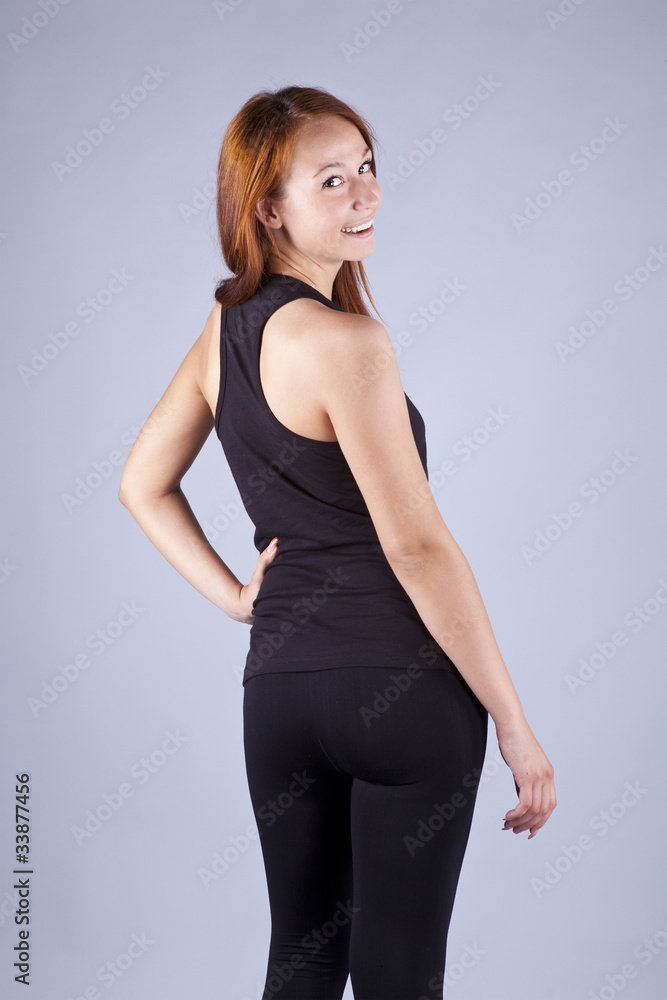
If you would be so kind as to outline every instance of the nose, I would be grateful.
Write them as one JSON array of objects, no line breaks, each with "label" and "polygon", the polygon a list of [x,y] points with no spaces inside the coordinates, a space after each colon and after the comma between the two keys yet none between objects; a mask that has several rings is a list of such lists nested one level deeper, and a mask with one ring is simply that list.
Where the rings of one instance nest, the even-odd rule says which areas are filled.
[{"label": "nose", "polygon": [[382,199],[382,192],[376,178],[372,174],[370,181],[363,176],[358,178],[354,201],[356,205],[360,206],[372,211],[376,210],[379,206]]}]

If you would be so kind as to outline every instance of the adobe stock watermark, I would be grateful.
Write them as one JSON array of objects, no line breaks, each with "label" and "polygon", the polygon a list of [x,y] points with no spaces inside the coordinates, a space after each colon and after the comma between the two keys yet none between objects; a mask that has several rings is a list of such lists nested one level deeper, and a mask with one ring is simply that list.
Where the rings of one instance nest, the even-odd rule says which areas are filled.
[{"label": "adobe stock watermark", "polygon": [[[47,368],[51,362],[58,358],[83,331],[83,326],[76,320],[69,320],[59,329],[48,334],[48,338],[39,348],[33,347],[31,351],[31,360],[26,364],[21,364],[16,367],[24,385],[28,385],[31,381]],[[92,323],[103,313],[119,294],[123,292],[136,277],[128,272],[126,267],[119,269],[113,269],[105,285],[79,302],[74,311],[76,316],[88,326]]]},{"label": "adobe stock watermark", "polygon": [[69,828],[76,843],[80,847],[105,825],[124,805],[127,801],[135,795],[137,788],[146,784],[153,775],[161,771],[170,758],[179,751],[182,746],[190,740],[190,736],[183,736],[179,730],[174,733],[168,730],[162,743],[146,757],[142,757],[129,768],[130,781],[123,782],[112,792],[103,794],[101,803],[94,808],[86,810],[82,826],[74,825]]},{"label": "adobe stock watermark", "polygon": [[484,764],[482,768],[474,768],[463,776],[460,783],[460,789],[455,790],[445,802],[434,802],[430,816],[419,818],[412,833],[403,835],[403,841],[409,855],[413,857],[435,838],[437,834],[446,829],[449,822],[457,816],[459,810],[467,806],[477,795],[480,785],[488,782],[498,772],[503,759],[499,747],[494,758]]},{"label": "adobe stock watermark", "polygon": [[[69,661],[58,665],[57,672],[50,680],[42,683],[38,697],[31,696],[27,697],[27,704],[35,718],[52,704],[79,679],[82,673],[92,665],[93,661],[87,652],[82,651],[74,655]],[[98,628],[87,636],[84,642],[85,647],[97,657],[103,656],[135,622],[141,614],[145,612],[145,608],[138,606],[136,600],[123,601],[115,618],[107,622],[105,626]]]},{"label": "adobe stock watermark", "polygon": [[[523,544],[520,550],[526,563],[530,567],[548,551],[571,529],[575,522],[583,517],[587,508],[577,501],[572,501],[567,506],[566,510],[552,514],[551,520],[543,529],[536,529],[532,545]],[[608,467],[582,484],[579,489],[579,495],[587,501],[589,506],[595,505],[601,497],[608,493],[638,460],[639,456],[632,454],[628,447],[623,450],[617,448]]]},{"label": "adobe stock watermark", "polygon": [[[96,982],[104,986],[107,991],[120,979],[124,977],[137,960],[144,956],[150,946],[154,945],[155,941],[147,936],[146,931],[131,934],[129,942],[124,951],[102,965],[96,970],[95,977]],[[100,1000],[108,994],[101,992],[97,985],[93,983],[68,995],[67,1000]]]},{"label": "adobe stock watermark", "polygon": [[197,874],[204,888],[208,890],[212,883],[216,882],[249,850],[253,843],[259,842],[259,832],[255,824],[249,824],[243,833],[237,837],[233,836],[228,837],[229,844],[220,851],[215,851],[207,868],[202,866],[197,869]]},{"label": "adobe stock watermark", "polygon": [[6,557],[0,561],[0,584],[4,583],[17,571],[18,567],[10,561],[10,557]]},{"label": "adobe stock watermark", "polygon": [[70,492],[62,492],[60,498],[68,515],[81,508],[85,502],[93,496],[104,483],[112,479],[116,470],[122,467],[127,457],[129,449],[138,436],[140,428],[134,426],[121,434],[120,439],[122,449],[113,449],[106,456],[92,462],[89,471],[76,478]]},{"label": "adobe stock watermark", "polygon": [[114,480],[116,471],[123,466],[131,447],[138,438],[146,439],[156,432],[165,421],[177,413],[176,407],[163,397],[155,402],[154,407],[143,425],[134,424],[121,433],[119,440],[122,447],[111,450],[106,456],[93,461],[88,471],[76,478],[70,492],[61,492],[61,500],[69,516],[79,509],[106,483]]},{"label": "adobe stock watermark", "polygon": [[115,131],[118,124],[126,120],[132,112],[146,101],[150,93],[154,92],[170,74],[158,67],[145,66],[146,71],[142,79],[127,92],[122,93],[110,104],[110,114],[116,117],[103,117],[93,127],[82,129],[81,138],[66,147],[61,160],[51,160],[51,167],[57,179],[61,184],[65,177],[71,174],[101,146],[108,135]]},{"label": "adobe stock watermark", "polygon": [[408,324],[413,327],[420,333],[424,332],[442,315],[446,312],[448,306],[454,304],[463,293],[467,290],[467,286],[457,277],[444,279],[439,292],[425,305],[421,306],[408,316]]},{"label": "adobe stock watermark", "polygon": [[[588,833],[582,833],[573,844],[561,845],[561,854],[552,862],[547,862],[541,876],[530,878],[530,885],[539,900],[544,894],[551,891],[573,867],[579,864],[586,854],[595,848],[597,841]],[[616,827],[648,792],[638,780],[632,783],[626,782],[618,798],[605,809],[599,811],[589,821],[588,826],[599,839],[603,838]]]},{"label": "adobe stock watermark", "polygon": [[390,674],[390,683],[381,691],[377,689],[374,693],[374,699],[371,706],[359,706],[359,712],[367,728],[370,728],[371,722],[385,714],[393,703],[399,700],[402,694],[411,689],[413,680],[423,676],[423,669],[415,663],[411,663],[404,671]]},{"label": "adobe stock watermark", "polygon": [[[402,0],[388,0],[385,7],[378,9],[372,9],[369,13],[369,19],[362,25],[355,25],[352,42],[340,42],[339,47],[346,62],[350,64],[355,56],[359,55],[367,48],[374,38],[378,37],[392,22],[397,15],[402,13],[405,9]],[[411,3],[415,0],[406,0],[406,2]]]},{"label": "adobe stock watermark", "polygon": [[[284,471],[296,461],[299,456],[307,452],[307,447],[298,441],[295,435],[290,442],[286,437],[281,440],[281,449],[274,459],[263,465],[259,466],[247,479],[246,483],[256,496],[262,495],[273,484],[283,476]],[[252,503],[252,498],[247,492],[243,491],[239,493],[246,508]]]},{"label": "adobe stock watermark", "polygon": [[225,16],[233,12],[246,1],[244,0],[212,0],[213,7],[218,17],[222,21],[224,21]]},{"label": "adobe stock watermark", "polygon": [[615,657],[618,650],[626,646],[631,636],[639,633],[662,612],[667,605],[667,580],[660,577],[656,591],[641,604],[637,604],[624,615],[623,623],[629,630],[630,634],[622,629],[616,629],[609,638],[595,644],[595,651],[586,658],[580,656],[577,674],[566,673],[564,679],[570,693],[574,696],[600,674]]},{"label": "adobe stock watermark", "polygon": [[[326,920],[319,928],[314,928],[301,939],[300,948],[310,956],[318,956],[339,933],[342,928],[347,926],[359,910],[348,898],[347,902],[338,901],[330,919]],[[285,985],[293,979],[295,971],[304,968],[305,962],[303,954],[293,953],[288,961],[281,964],[274,963],[267,971],[266,992],[264,992],[264,984],[257,981],[258,993],[265,1000],[271,1000],[278,995]],[[246,996],[242,1000],[251,1000]]]},{"label": "adobe stock watermark", "polygon": [[242,505],[233,500],[228,503],[221,503],[217,506],[215,514],[211,516],[210,520],[204,519],[199,522],[205,535],[210,544],[214,542],[237,520],[243,509]]},{"label": "adobe stock watermark", "polygon": [[[502,404],[496,407],[487,407],[487,416],[473,429],[457,440],[452,447],[452,455],[460,459],[461,465],[465,465],[486,446],[505,425],[512,416],[503,409]],[[404,517],[416,512],[430,499],[434,492],[448,483],[460,470],[453,458],[445,458],[429,474],[428,483],[412,491],[407,500],[407,504],[395,504],[395,511]]]},{"label": "adobe stock watermark", "polygon": [[[531,198],[525,198],[523,213],[515,212],[510,215],[510,219],[517,233],[521,234],[525,228],[530,226],[575,182],[577,175],[566,168],[559,171],[556,178],[541,182],[541,189]],[[585,145],[581,145],[570,153],[568,162],[579,171],[579,175],[584,172],[629,128],[628,124],[621,122],[618,116],[612,119],[607,117],[599,135],[594,137]]]},{"label": "adobe stock watermark", "polygon": [[[586,309],[586,318],[577,325],[571,324],[568,329],[570,335],[566,341],[557,341],[554,346],[558,356],[563,363],[582,349],[606,324],[610,317],[619,311],[619,303],[614,297],[610,296],[592,309]],[[650,246],[644,262],[625,274],[613,283],[613,289],[621,304],[628,302],[651,281],[653,275],[667,263],[667,253],[661,243],[659,247]]]},{"label": "adobe stock watermark", "polygon": [[555,31],[560,25],[568,20],[587,0],[561,0],[556,10],[548,9],[545,12],[546,19],[552,31]]},{"label": "adobe stock watermark", "polygon": [[7,921],[6,918],[11,917],[10,925],[14,928],[14,917],[19,907],[20,898],[19,895],[19,890],[15,884],[11,889],[5,890],[1,898],[0,907],[0,929],[4,926]]},{"label": "adobe stock watermark", "polygon": [[[633,962],[625,962],[618,972],[605,974],[605,982],[603,986],[591,991],[587,994],[586,1000],[612,1000],[624,991],[629,982],[637,978],[642,970]],[[667,948],[667,926],[666,924],[649,937],[645,937],[633,950],[632,955],[643,967],[650,965],[656,957],[661,957]]]},{"label": "adobe stock watermark", "polygon": [[[444,279],[439,292],[427,303],[420,306],[408,316],[408,325],[414,327],[421,333],[425,331],[467,290],[467,286],[457,277]],[[413,334],[407,330],[401,330],[394,338],[390,338],[390,344],[384,348],[371,360],[366,361],[361,371],[352,375],[352,383],[357,393],[363,391],[368,382],[374,381],[393,360],[392,353],[397,359],[405,347],[410,346],[414,343]]]},{"label": "adobe stock watermark", "polygon": [[235,345],[255,336],[257,329],[263,327],[278,307],[286,303],[294,292],[302,292],[299,280],[290,275],[283,275],[278,283],[269,284],[260,300],[249,313],[241,314],[226,310],[222,311],[221,322],[223,326],[224,339],[228,349],[234,349]]},{"label": "adobe stock watermark", "polygon": [[135,435],[134,439],[148,439],[162,427],[166,420],[179,414],[178,409],[164,394],[154,403],[153,408],[142,425],[133,425],[130,429],[131,434]]},{"label": "adobe stock watermark", "polygon": [[[462,981],[470,969],[474,968],[487,953],[487,949],[483,949],[475,942],[471,945],[466,943],[459,955],[458,960],[447,964],[444,973],[440,972],[429,980],[427,984],[428,989],[436,993],[441,991],[443,997],[449,996],[449,991]],[[417,1000],[432,1000],[432,998],[422,995]]]},{"label": "adobe stock watermark", "polygon": [[[469,432],[457,440],[452,447],[452,455],[459,459],[461,465],[466,465],[490,443],[512,417],[501,405],[486,408],[487,416]],[[435,468],[429,476],[429,482],[434,490],[441,488],[459,471],[459,467],[453,458],[446,458]]]},{"label": "adobe stock watermark", "polygon": [[[414,681],[423,676],[424,669],[417,662],[413,662],[403,669],[389,675],[390,683],[381,690],[377,688],[373,693],[373,700],[370,705],[359,706],[359,712],[367,729],[373,721],[380,718],[407,692],[412,690]],[[454,613],[446,630],[439,634],[437,641],[433,638],[422,644],[417,655],[431,667],[442,659],[443,649],[442,642],[450,648],[458,636],[464,633],[477,618],[464,610]]]},{"label": "adobe stock watermark", "polygon": [[[253,843],[260,839],[259,827],[251,823],[239,837],[230,836],[228,845],[220,851],[214,852],[208,867],[199,867],[197,873],[205,889],[209,889],[212,883],[217,881],[246,853]],[[316,779],[308,776],[307,770],[292,773],[293,779],[287,787],[277,794],[275,799],[269,799],[257,809],[256,816],[266,828],[270,828],[316,783]]]},{"label": "adobe stock watermark", "polygon": [[[396,171],[384,171],[384,179],[392,192],[410,177],[448,140],[449,133],[441,127],[435,127],[426,137],[414,140],[414,146],[406,156],[400,155]],[[480,76],[474,90],[459,102],[446,109],[442,114],[442,119],[449,127],[450,132],[457,131],[502,85],[492,75]]]},{"label": "adobe stock watermark", "polygon": [[256,815],[259,820],[269,828],[273,826],[279,817],[283,816],[294,804],[296,800],[301,798],[304,794],[317,780],[312,777],[308,777],[307,770],[292,773],[293,779],[287,788],[279,793],[275,799],[269,800],[258,809]]},{"label": "adobe stock watermark", "polygon": [[32,14],[22,17],[19,31],[8,33],[7,38],[11,48],[16,53],[21,52],[28,43],[47,26],[60,11],[62,7],[67,5],[71,0],[38,0],[36,9]]},{"label": "adobe stock watermark", "polygon": [[289,618],[282,621],[278,630],[258,632],[252,636],[251,648],[248,653],[245,669],[251,674],[261,670],[264,665],[274,654],[276,650],[281,649],[290,638],[301,631],[301,627],[307,624],[312,616],[317,614],[328,601],[332,595],[337,593],[351,579],[350,575],[343,572],[340,567],[328,569],[320,585],[293,603],[290,610]]},{"label": "adobe stock watermark", "polygon": [[193,188],[191,194],[189,203],[182,202],[178,204],[178,210],[184,222],[189,225],[191,220],[200,216],[202,212],[206,211],[215,200],[217,195],[217,175],[212,169],[208,174],[209,180],[200,187]]}]

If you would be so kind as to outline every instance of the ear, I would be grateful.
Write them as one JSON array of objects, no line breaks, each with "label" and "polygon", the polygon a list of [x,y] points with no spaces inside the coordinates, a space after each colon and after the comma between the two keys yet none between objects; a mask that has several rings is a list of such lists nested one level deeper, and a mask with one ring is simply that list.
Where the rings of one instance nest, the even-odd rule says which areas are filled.
[{"label": "ear", "polygon": [[279,229],[283,225],[276,210],[275,203],[267,195],[258,201],[255,207],[255,214],[267,228]]}]

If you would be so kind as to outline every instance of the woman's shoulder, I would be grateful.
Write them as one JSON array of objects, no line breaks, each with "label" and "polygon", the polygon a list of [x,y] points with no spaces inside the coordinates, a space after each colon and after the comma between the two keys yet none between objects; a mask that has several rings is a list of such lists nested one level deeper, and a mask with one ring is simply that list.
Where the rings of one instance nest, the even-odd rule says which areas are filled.
[{"label": "woman's shoulder", "polygon": [[389,336],[383,325],[373,317],[332,308],[324,303],[308,297],[302,297],[286,303],[271,316],[265,328],[269,335],[264,339],[277,345],[297,363],[302,370],[309,370],[322,376],[341,370],[356,371],[367,363],[370,358],[375,359],[389,351],[393,352]]},{"label": "woman's shoulder", "polygon": [[315,341],[322,346],[335,349],[337,345],[347,348],[354,347],[355,342],[359,344],[381,340],[388,335],[384,327],[379,321],[368,315],[353,313],[332,307],[316,299],[304,296],[290,301],[281,306],[271,318],[283,321],[279,324],[287,331],[292,331],[297,338],[300,334]]}]

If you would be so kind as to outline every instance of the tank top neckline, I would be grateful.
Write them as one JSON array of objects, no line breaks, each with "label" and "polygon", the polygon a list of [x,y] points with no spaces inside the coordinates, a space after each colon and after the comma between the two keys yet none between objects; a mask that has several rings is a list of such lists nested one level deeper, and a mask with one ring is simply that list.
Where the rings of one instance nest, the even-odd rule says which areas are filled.
[{"label": "tank top neckline", "polygon": [[336,306],[333,300],[324,295],[321,291],[303,280],[293,275],[279,272],[268,272],[267,277],[267,281],[278,278],[281,279],[288,279],[303,286],[321,298],[326,304],[335,309],[339,309],[341,307]]}]

